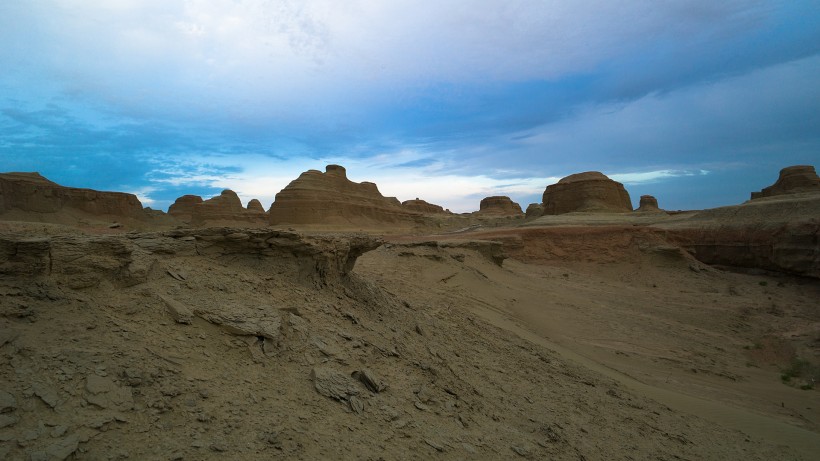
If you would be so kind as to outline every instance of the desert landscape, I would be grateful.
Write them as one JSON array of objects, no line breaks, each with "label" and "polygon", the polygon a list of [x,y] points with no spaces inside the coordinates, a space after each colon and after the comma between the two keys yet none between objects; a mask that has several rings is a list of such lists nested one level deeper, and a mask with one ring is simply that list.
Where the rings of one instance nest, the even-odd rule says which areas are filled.
[{"label": "desert landscape", "polygon": [[329,164],[324,171],[308,170],[279,192],[267,211],[258,199],[244,204],[231,189],[211,198],[183,194],[166,212],[144,208],[135,195],[64,187],[36,173],[0,173],[0,458],[42,460],[89,459],[515,459],[812,460],[820,451],[820,183],[813,165],[791,166],[741,204],[707,210],[665,211],[662,197],[642,196],[635,211],[625,186],[597,172],[576,173],[546,187],[542,202],[523,207],[504,196],[487,196],[473,213],[452,213],[421,198],[405,201],[383,196],[375,183],[349,181],[344,167]]}]

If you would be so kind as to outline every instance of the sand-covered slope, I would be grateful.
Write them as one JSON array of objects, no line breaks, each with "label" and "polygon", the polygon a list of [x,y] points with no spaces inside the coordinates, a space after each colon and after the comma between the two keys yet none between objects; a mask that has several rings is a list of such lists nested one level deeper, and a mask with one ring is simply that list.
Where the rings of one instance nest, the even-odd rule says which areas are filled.
[{"label": "sand-covered slope", "polygon": [[[753,435],[749,436],[641,397],[615,380],[562,357],[540,343],[498,327],[477,312],[459,284],[465,275],[489,282],[501,259],[498,244],[453,242],[447,250],[392,246],[358,257],[380,243],[369,236],[307,236],[283,231],[216,228],[108,236],[69,234],[35,237],[34,232],[2,234],[0,369],[2,416],[0,456],[7,459],[558,459],[797,459],[799,452]],[[408,276],[401,284],[390,276]]]}]

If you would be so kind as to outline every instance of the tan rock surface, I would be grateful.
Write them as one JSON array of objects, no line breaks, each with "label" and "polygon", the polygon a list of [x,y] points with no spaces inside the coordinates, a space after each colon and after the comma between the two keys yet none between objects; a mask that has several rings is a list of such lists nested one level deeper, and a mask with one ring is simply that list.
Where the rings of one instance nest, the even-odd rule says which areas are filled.
[{"label": "tan rock surface", "polygon": [[141,203],[135,195],[121,192],[103,192],[87,189],[65,187],[51,181],[37,173],[0,173],[0,214],[14,210],[18,210],[27,213],[56,213],[66,210],[76,210],[97,216],[116,217],[122,217],[134,219],[145,219],[145,214]]},{"label": "tan rock surface", "polygon": [[418,215],[403,209],[395,198],[384,198],[375,184],[371,182],[356,183],[347,179],[345,169],[337,165],[327,165],[325,174],[314,169],[305,172],[278,193],[269,211],[271,224],[366,225],[377,225],[407,223],[414,223],[419,220]]},{"label": "tan rock surface", "polygon": [[169,214],[185,222],[195,226],[210,225],[235,225],[240,224],[261,226],[267,224],[267,217],[259,201],[254,199],[249,202],[248,208],[243,207],[237,194],[231,190],[223,190],[219,195],[203,201],[201,197],[194,195],[185,195],[179,198],[169,208]]},{"label": "tan rock surface", "polygon": [[626,212],[633,211],[629,195],[621,183],[612,180],[599,172],[585,172],[571,175],[561,179],[558,183],[548,186],[543,195],[543,206],[545,215],[553,215],[574,212]]},{"label": "tan rock surface", "polygon": [[643,195],[640,197],[639,208],[634,211],[643,212],[656,212],[663,211],[659,208],[657,199],[651,195]]},{"label": "tan rock surface", "polygon": [[432,204],[418,198],[403,202],[401,204],[404,209],[414,212],[429,214],[439,214],[446,213],[445,209],[438,205]]},{"label": "tan rock surface", "polygon": [[771,186],[765,188],[759,192],[752,192],[751,199],[757,199],[779,195],[800,193],[807,192],[815,192],[820,193],[820,179],[815,170],[814,166],[806,165],[798,165],[784,168],[780,172],[778,180]]},{"label": "tan rock surface", "polygon": [[524,214],[519,204],[514,202],[508,196],[490,196],[481,200],[480,204],[480,208],[477,213],[484,215],[513,216],[520,216]]}]

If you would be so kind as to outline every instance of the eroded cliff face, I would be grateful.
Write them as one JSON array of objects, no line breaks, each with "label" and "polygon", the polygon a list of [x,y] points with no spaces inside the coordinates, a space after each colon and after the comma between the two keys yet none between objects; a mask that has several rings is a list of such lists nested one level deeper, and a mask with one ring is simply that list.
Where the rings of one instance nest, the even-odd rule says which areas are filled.
[{"label": "eroded cliff face", "polygon": [[612,180],[599,172],[585,172],[571,175],[561,179],[558,183],[548,186],[543,194],[542,203],[545,215],[553,215],[574,212],[628,212],[632,211],[631,199],[621,183]]},{"label": "eroded cliff face", "polygon": [[37,173],[1,173],[0,178],[0,214],[14,210],[18,210],[23,212],[48,214],[62,211],[74,210],[98,216],[123,217],[137,219],[145,219],[146,215],[138,198],[132,194],[117,192],[104,192],[87,189],[65,187],[51,181]]},{"label": "eroded cliff face", "polygon": [[490,196],[481,200],[478,214],[484,215],[511,216],[519,217],[524,214],[518,203],[514,202],[507,196]]},{"label": "eroded cliff face", "polygon": [[820,199],[808,197],[800,197],[792,199],[770,200],[755,200],[742,205],[701,211],[688,220],[657,226],[667,229],[670,241],[683,247],[700,261],[711,264],[775,271],[820,278]]},{"label": "eroded cliff face", "polygon": [[751,200],[783,195],[802,193],[816,193],[820,194],[820,180],[813,165],[797,165],[784,168],[780,171],[778,179],[774,184],[761,190],[760,192],[751,192]]},{"label": "eroded cliff face", "polygon": [[373,237],[357,235],[323,236],[319,235],[307,236],[284,231],[224,228],[202,228],[153,233],[97,236],[80,234],[37,238],[9,235],[0,236],[0,273],[9,276],[40,276],[56,279],[70,288],[80,289],[98,286],[102,281],[125,287],[145,283],[152,274],[156,275],[158,260],[171,257],[206,257],[218,262],[221,258],[247,259],[250,264],[297,275],[300,280],[320,286],[340,281],[351,271],[358,256],[379,246],[381,241]]},{"label": "eroded cliff face", "polygon": [[383,197],[375,184],[368,182],[357,183],[347,179],[345,169],[337,165],[328,165],[324,173],[314,170],[305,172],[278,193],[269,211],[271,224],[312,224],[355,225],[416,223],[421,221],[420,214],[407,211],[401,207],[397,200]]}]

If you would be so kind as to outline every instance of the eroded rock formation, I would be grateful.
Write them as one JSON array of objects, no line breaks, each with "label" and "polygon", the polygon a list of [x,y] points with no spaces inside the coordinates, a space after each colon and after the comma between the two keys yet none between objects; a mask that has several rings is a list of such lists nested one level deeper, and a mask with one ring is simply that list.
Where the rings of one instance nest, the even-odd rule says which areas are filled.
[{"label": "eroded rock formation", "polygon": [[480,205],[479,214],[483,214],[501,216],[519,216],[523,214],[523,212],[519,204],[514,202],[508,196],[490,196],[481,200]]},{"label": "eroded rock formation", "polygon": [[203,202],[202,197],[195,195],[183,195],[175,200],[175,202],[168,208],[168,214],[183,221],[190,222],[193,216],[194,211],[194,207]]},{"label": "eroded rock formation", "polygon": [[657,200],[654,196],[650,195],[642,195],[640,198],[639,208],[634,211],[643,212],[656,212],[663,211],[659,208]]},{"label": "eroded rock formation", "polygon": [[435,214],[446,213],[443,207],[433,204],[427,202],[418,198],[403,202],[401,204],[403,208],[409,211],[422,213],[429,214]]},{"label": "eroded rock formation", "polygon": [[203,201],[201,197],[194,195],[186,195],[179,198],[169,208],[168,213],[176,218],[193,225],[243,223],[261,225],[266,224],[266,216],[261,204],[258,200],[254,199],[249,202],[248,208],[243,207],[238,196],[234,191],[225,189],[219,195]]},{"label": "eroded rock formation", "polygon": [[32,213],[56,213],[63,211],[75,210],[98,216],[123,217],[138,219],[145,219],[142,204],[134,194],[115,192],[104,192],[87,189],[65,187],[51,181],[37,173],[2,173],[0,177],[0,214],[14,210]]},{"label": "eroded rock formation", "polygon": [[328,165],[324,173],[317,170],[310,170],[303,173],[277,194],[269,212],[270,224],[320,224],[343,225],[374,225],[397,223],[410,223],[415,221],[419,215],[402,209],[397,199],[383,197],[375,184],[371,182],[356,183],[347,179],[345,169],[338,165]]},{"label": "eroded rock formation", "polygon": [[820,193],[820,179],[815,170],[814,166],[806,165],[798,165],[784,168],[780,172],[778,180],[771,186],[765,188],[758,192],[751,192],[751,199],[756,199],[773,196],[806,192],[816,192]]},{"label": "eroded rock formation", "polygon": [[122,286],[136,285],[145,282],[160,255],[217,257],[228,256],[235,258],[247,256],[271,266],[284,265],[300,279],[321,285],[334,282],[344,277],[352,270],[357,258],[364,253],[378,247],[382,241],[371,237],[359,235],[329,236],[306,236],[286,231],[225,228],[204,228],[200,229],[186,229],[126,236],[120,235],[93,236],[85,235],[33,238],[6,235],[0,236],[0,274],[7,276],[48,276],[64,280],[65,285],[75,289],[94,287],[104,280]]},{"label": "eroded rock formation", "polygon": [[628,212],[633,211],[629,195],[621,183],[612,180],[599,172],[585,172],[568,176],[562,179],[557,183],[547,187],[543,195],[544,214],[552,215],[573,212]]},{"label": "eroded rock formation", "polygon": [[526,218],[534,218],[542,216],[544,213],[544,209],[541,203],[532,203],[528,205],[525,214]]}]

